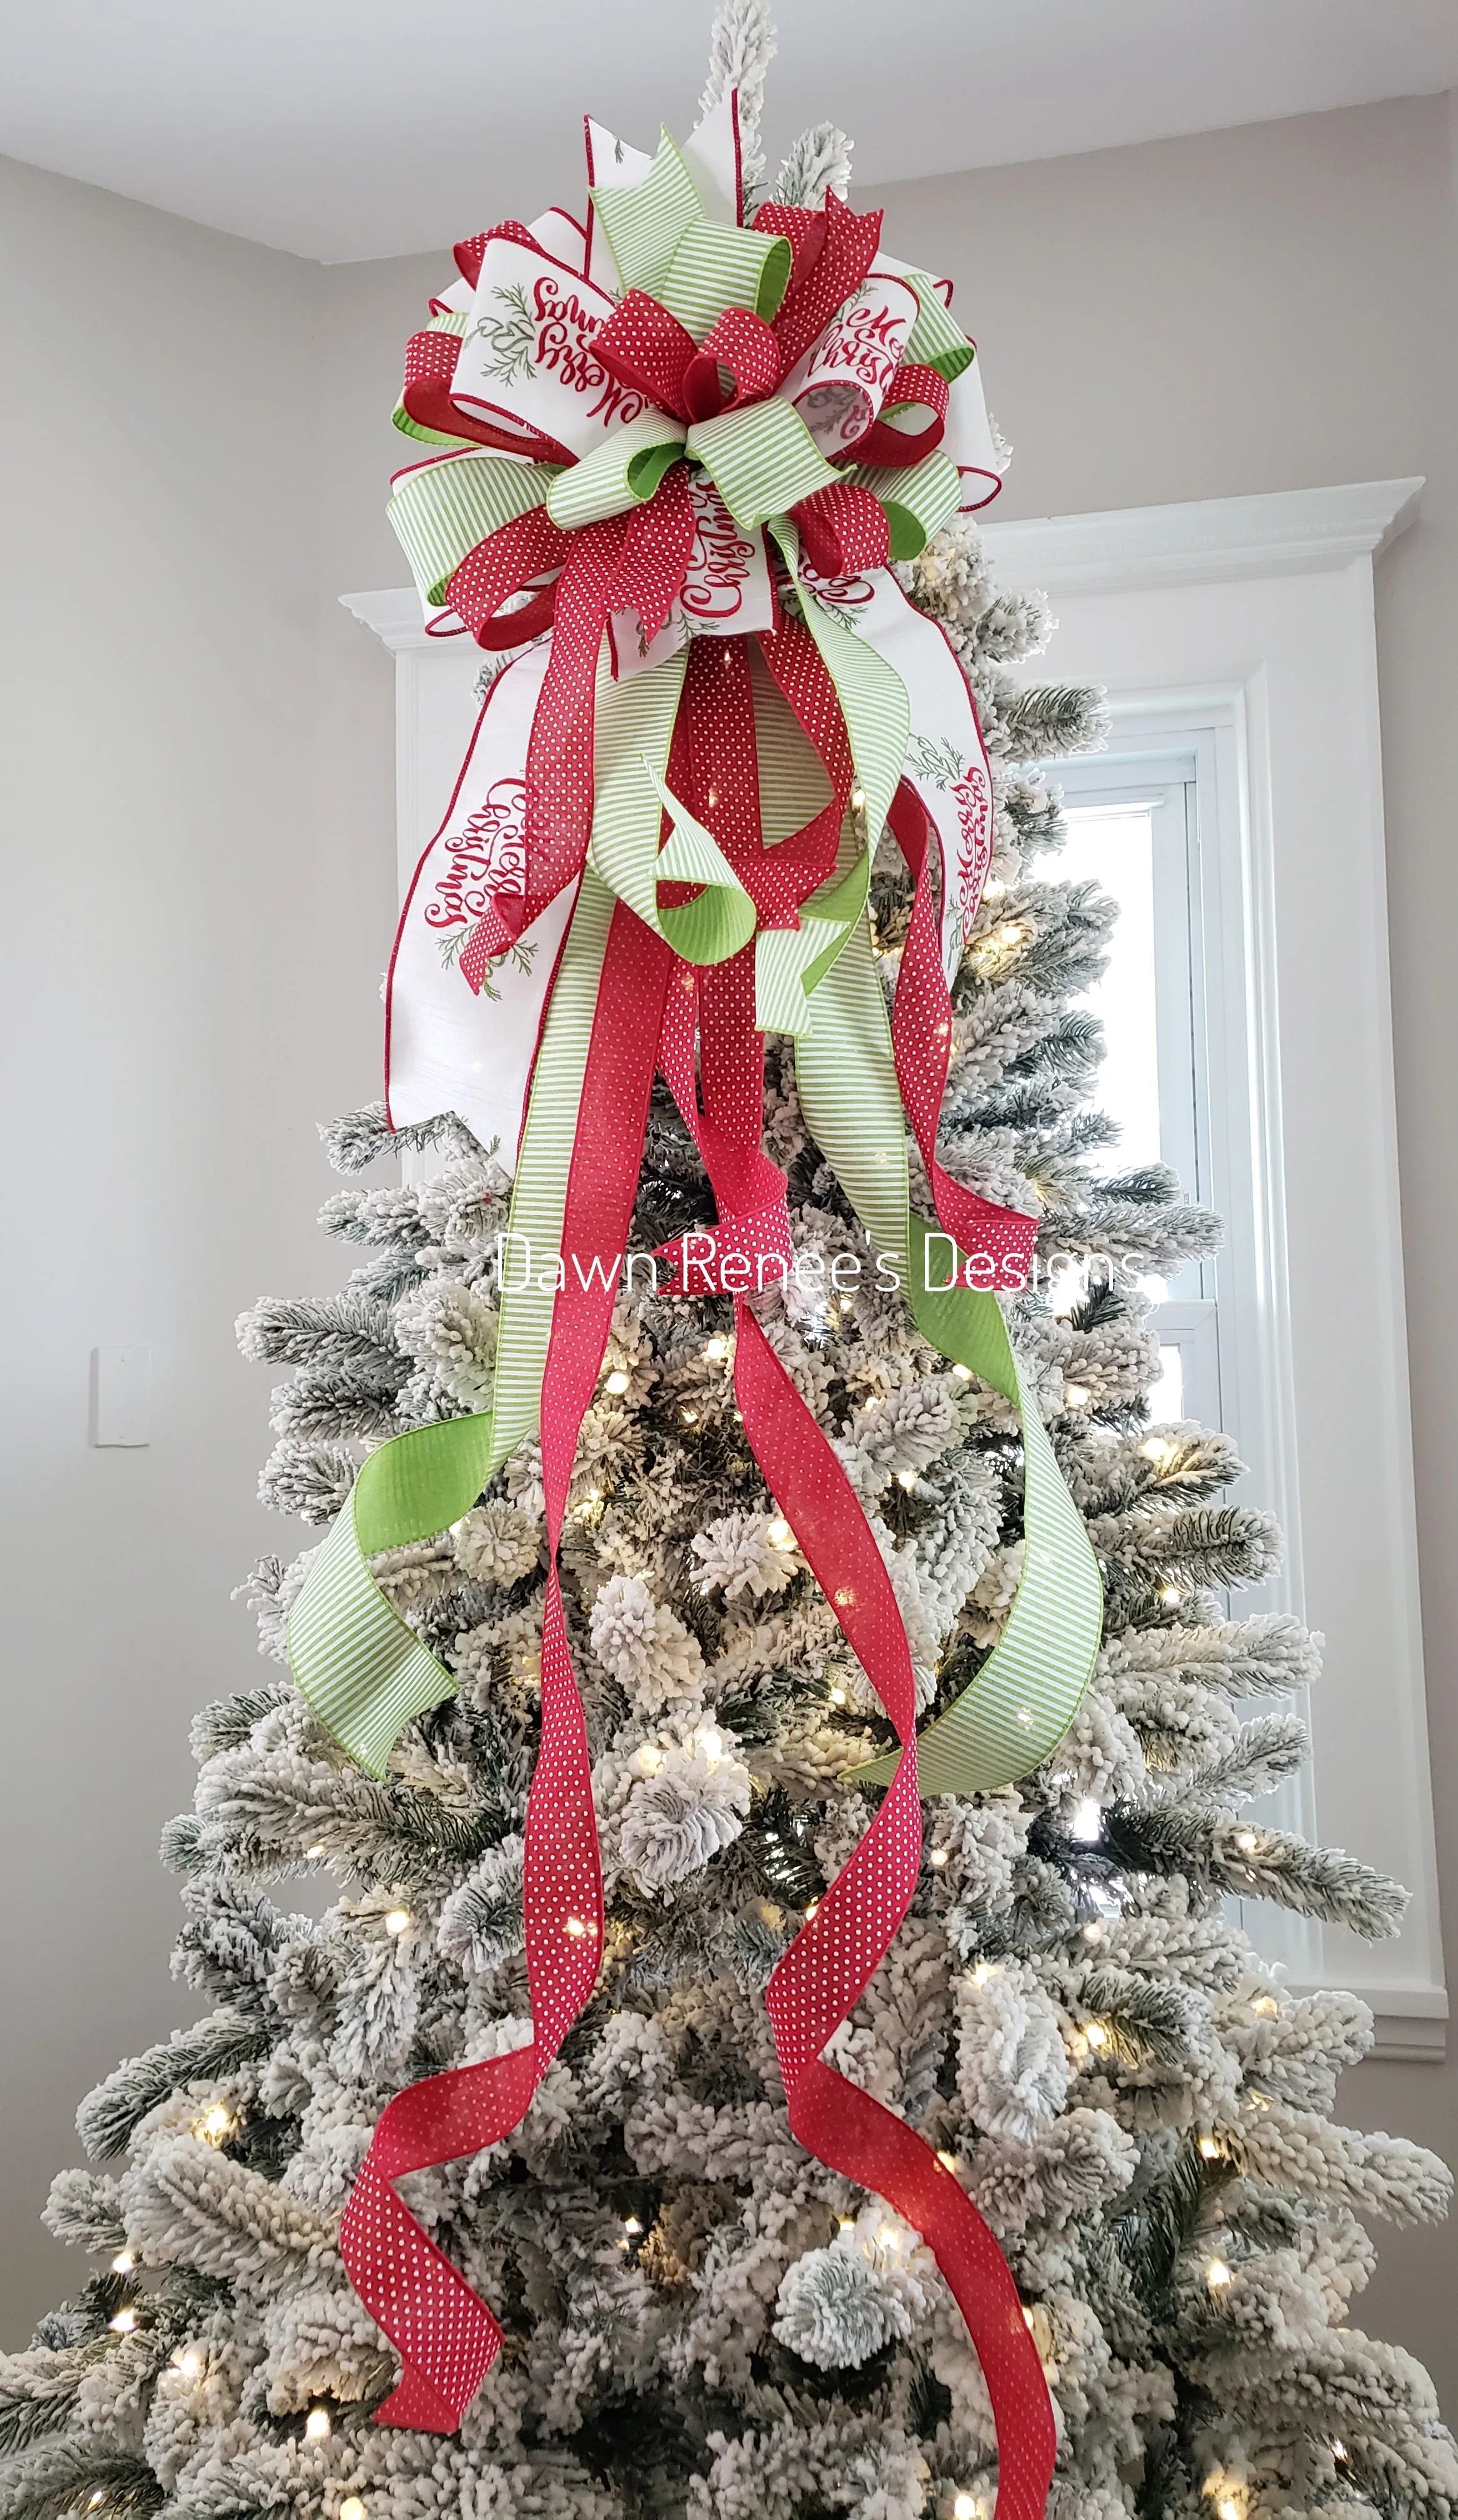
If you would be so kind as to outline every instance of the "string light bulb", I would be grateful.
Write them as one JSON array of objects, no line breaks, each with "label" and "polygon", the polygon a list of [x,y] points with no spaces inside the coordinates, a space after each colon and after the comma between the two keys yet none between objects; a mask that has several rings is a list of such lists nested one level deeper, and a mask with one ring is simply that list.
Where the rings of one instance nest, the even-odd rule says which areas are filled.
[{"label": "string light bulb", "polygon": [[1198,2147],[1201,2158],[1208,2162],[1215,2162],[1223,2158],[1223,2150],[1219,2141],[1215,2136],[1207,2134],[1200,2138]]},{"label": "string light bulb", "polygon": [[727,1360],[729,1353],[729,1342],[725,1337],[715,1336],[706,1343],[703,1352],[704,1360],[711,1363],[721,1363]]},{"label": "string light bulb", "polygon": [[624,2232],[631,2237],[639,2236],[642,2233],[643,2226],[637,2214],[630,2214],[624,2218],[623,2225]]},{"label": "string light bulb", "polygon": [[337,2520],[366,2520],[366,2505],[359,2496],[349,2496],[342,2500],[339,2506]]},{"label": "string light bulb", "polygon": [[972,1970],[972,1984],[977,1987],[983,1986],[999,1974],[997,1966],[992,1962],[983,1959]]},{"label": "string light bulb", "polygon": [[604,1387],[608,1393],[616,1396],[627,1392],[630,1387],[631,1376],[620,1369],[615,1369],[606,1375]]},{"label": "string light bulb", "polygon": [[327,2408],[317,2405],[309,2410],[304,2427],[304,2437],[306,2441],[318,2442],[331,2438],[332,2428],[331,2416]]},{"label": "string light bulb", "polygon": [[1227,2288],[1233,2281],[1232,2270],[1225,2262],[1214,2257],[1207,2265],[1206,2277],[1208,2288],[1214,2292]]},{"label": "string light bulb", "polygon": [[305,1850],[305,1861],[311,1862],[318,1861],[324,1858],[327,1851],[323,1842],[316,1842]]},{"label": "string light bulb", "polygon": [[235,2130],[235,2121],[232,2111],[225,2103],[217,2102],[208,2107],[193,2124],[192,2132],[196,2138],[216,2147],[222,2144]]},{"label": "string light bulb", "polygon": [[1069,1824],[1071,1836],[1079,1842],[1088,1844],[1096,1843],[1101,1833],[1103,1817],[1101,1808],[1095,1797],[1087,1796],[1081,1799],[1076,1806]]},{"label": "string light bulb", "polygon": [[954,2175],[960,2170],[959,2156],[949,2150],[942,2149],[937,2152],[937,2159],[948,2172]]},{"label": "string light bulb", "polygon": [[813,1900],[805,1909],[803,1912],[807,1922],[811,1922],[818,1912],[819,1900]]},{"label": "string light bulb", "polygon": [[952,2507],[953,2520],[981,2520],[980,2506],[976,2498],[969,2493],[962,2492],[956,2495],[953,2500]]},{"label": "string light bulb", "polygon": [[1095,1944],[1102,1940],[1103,1928],[1101,1923],[1097,1921],[1089,1921],[1083,1925],[1082,1930],[1083,1939],[1090,1944]]},{"label": "string light bulb", "polygon": [[856,2228],[856,2221],[853,2216],[843,2215],[838,2218],[838,2228],[843,2232],[853,2232]]},{"label": "string light bulb", "polygon": [[853,788],[850,798],[850,804],[853,812],[860,813],[864,811],[866,803],[866,797],[862,788],[858,787]]},{"label": "string light bulb", "polygon": [[1243,2520],[1241,2505],[1234,2496],[1228,2496],[1221,2498],[1217,2505],[1218,2520]]},{"label": "string light bulb", "polygon": [[123,2249],[111,2260],[111,2272],[118,2274],[126,2274],[134,2271],[136,2262],[134,2257],[129,2249]]},{"label": "string light bulb", "polygon": [[1333,2438],[1331,2445],[1331,2450],[1334,2460],[1340,2463],[1347,2463],[1348,2459],[1348,2453],[1345,2445],[1340,2439]]},{"label": "string light bulb", "polygon": [[197,2347],[191,2346],[180,2351],[176,2358],[176,2365],[182,2377],[189,2381],[195,2381],[201,2376],[204,2366],[202,2355]]},{"label": "string light bulb", "polygon": [[897,1482],[904,1491],[909,1493],[915,1490],[917,1482],[917,1473],[913,1470],[905,1470],[897,1473]]},{"label": "string light bulb", "polygon": [[87,2509],[91,2511],[99,2509],[106,2500],[106,2488],[98,2488],[91,2496],[88,2500]]},{"label": "string light bulb", "polygon": [[1064,1407],[1069,1410],[1086,1407],[1090,1400],[1091,1394],[1087,1387],[1076,1382],[1065,1383],[1064,1394]]},{"label": "string light bulb", "polygon": [[714,1766],[723,1754],[724,1745],[722,1735],[716,1731],[710,1729],[701,1733],[698,1740],[698,1747],[709,1766]]},{"label": "string light bulb", "polygon": [[591,1938],[595,1929],[589,1921],[575,1914],[569,1914],[564,1921],[564,1930],[569,1937],[576,1940]]},{"label": "string light bulb", "polygon": [[656,1743],[643,1743],[636,1755],[636,1763],[642,1774],[646,1776],[652,1776],[660,1770],[663,1764],[663,1753]]},{"label": "string light bulb", "polygon": [[383,1919],[385,1931],[394,1938],[405,1933],[410,1927],[412,1920],[411,1912],[403,1907],[396,1907],[387,1912]]},{"label": "string light bulb", "polygon": [[1097,2020],[1091,2020],[1083,2025],[1083,2034],[1089,2048],[1097,2051],[1108,2046],[1111,2035],[1107,2025]]},{"label": "string light bulb", "polygon": [[1263,2017],[1273,2018],[1279,2016],[1279,2003],[1275,1998],[1266,1993],[1253,1999],[1251,2007],[1254,2012]]},{"label": "string light bulb", "polygon": [[972,1376],[972,1370],[964,1364],[958,1361],[952,1363],[951,1372],[953,1376],[961,1380],[970,1380]]},{"label": "string light bulb", "polygon": [[1249,1829],[1237,1831],[1234,1842],[1237,1848],[1242,1854],[1251,1855],[1257,1851],[1258,1841],[1256,1833]]},{"label": "string light bulb", "polygon": [[927,1858],[930,1868],[938,1869],[945,1868],[949,1861],[949,1853],[947,1849],[938,1847],[932,1850]]},{"label": "string light bulb", "polygon": [[768,1526],[767,1538],[771,1546],[778,1550],[788,1550],[794,1546],[794,1534],[788,1521],[782,1517],[775,1517]]},{"label": "string light bulb", "polygon": [[117,2311],[108,2323],[110,2330],[122,2335],[130,2334],[135,2330],[137,2323],[137,2314],[134,2306],[126,2305]]},{"label": "string light bulb", "polygon": [[847,1692],[843,1688],[836,1686],[829,1690],[828,1695],[830,1704],[837,1707],[845,1707],[848,1702]]}]

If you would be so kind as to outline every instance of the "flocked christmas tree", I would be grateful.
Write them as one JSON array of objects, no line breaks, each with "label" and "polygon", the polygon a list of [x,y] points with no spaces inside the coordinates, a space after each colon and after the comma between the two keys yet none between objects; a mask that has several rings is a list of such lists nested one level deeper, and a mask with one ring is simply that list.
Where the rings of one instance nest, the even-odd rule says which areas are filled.
[{"label": "flocked christmas tree", "polygon": [[[459,1696],[406,1729],[381,1784],[353,1767],[305,1709],[284,1665],[284,1621],[312,1555],[265,1560],[252,1581],[271,1678],[197,1718],[198,1802],[165,1835],[187,1910],[174,1965],[209,2007],[195,2028],[109,2076],[77,2120],[95,2168],[60,2176],[47,2220],[104,2266],[0,2372],[0,2518],[161,2510],[174,2520],[672,2517],[676,2520],[966,2520],[992,2512],[997,2475],[989,2405],[961,2318],[916,2232],[805,2153],[789,2133],[762,1994],[773,1965],[862,1831],[871,1803],[843,1774],[892,1737],[745,1445],[733,1405],[729,1304],[624,1297],[580,1446],[563,1561],[572,1642],[588,1705],[609,1917],[598,1989],[516,2134],[479,2157],[403,2182],[410,2205],[505,2321],[507,2345],[454,2440],[372,2424],[398,2367],[339,2263],[336,2221],[382,2106],[413,2079],[514,2048],[526,2036],[520,1833],[534,1751],[545,1554],[539,1458],[524,1445],[454,1531],[376,1564],[397,1607],[458,1677]],[[1097,739],[1097,697],[1014,678],[1047,628],[1039,601],[996,594],[965,523],[906,572],[914,600],[944,623],[973,678],[995,778],[997,853],[961,976],[941,1151],[956,1176],[994,1197],[1041,1203],[1043,1252],[1082,1265],[1072,1309],[1030,1294],[1007,1311],[1106,1580],[1106,1638],[1084,1709],[1056,1755],[1013,1790],[931,1800],[914,1911],[831,2059],[928,2137],[985,2213],[1012,2265],[1060,2425],[1053,2520],[1346,2520],[1458,2511],[1458,2459],[1421,2366],[1347,2323],[1374,2259],[1365,2221],[1420,2222],[1446,2210],[1448,2174],[1412,2143],[1333,2123],[1336,2077],[1369,2043],[1370,2015],[1348,1995],[1291,1995],[1231,1921],[1228,1900],[1261,1898],[1377,1938],[1396,1929],[1403,1894],[1356,1861],[1278,1833],[1245,1811],[1303,1755],[1289,1693],[1318,1679],[1317,1642],[1288,1616],[1225,1617],[1222,1596],[1272,1571],[1280,1542],[1266,1515],[1218,1501],[1241,1466],[1220,1435],[1149,1421],[1159,1359],[1140,1282],[1213,1248],[1216,1228],[1161,1169],[1105,1176],[1110,1130],[1088,1106],[1101,1045],[1078,1000],[1101,967],[1111,905],[1057,878],[1058,798],[1038,766]],[[770,1338],[834,1443],[888,1557],[929,1716],[963,1689],[998,1637],[1020,1567],[1021,1457],[1007,1405],[920,1342],[894,1289],[829,1294],[825,1267],[860,1232],[800,1118],[789,1043],[772,1041],[765,1144],[787,1171],[801,1281],[758,1302]],[[403,1135],[437,1165],[420,1185],[355,1182],[393,1150],[377,1105],[324,1133],[345,1187],[323,1216],[359,1264],[336,1298],[263,1302],[241,1325],[244,1353],[297,1369],[277,1395],[266,1500],[316,1527],[335,1515],[368,1446],[489,1399],[507,1175],[458,1122]],[[634,1239],[648,1248],[713,1214],[697,1156],[666,1097],[654,1106]],[[781,193],[805,199],[845,181],[845,141],[821,130],[792,153]],[[909,897],[884,849],[872,892],[881,971],[894,990]],[[275,1904],[275,1884],[327,1873],[339,1895],[320,1921]]]}]

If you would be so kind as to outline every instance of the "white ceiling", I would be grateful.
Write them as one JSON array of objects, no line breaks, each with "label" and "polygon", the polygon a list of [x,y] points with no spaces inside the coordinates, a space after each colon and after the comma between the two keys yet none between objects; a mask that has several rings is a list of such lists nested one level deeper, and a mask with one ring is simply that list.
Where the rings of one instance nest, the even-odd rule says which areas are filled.
[{"label": "white ceiling", "polygon": [[[624,135],[651,145],[659,119],[685,131],[701,85],[711,0],[10,0],[0,13],[0,151],[251,239],[329,262],[431,249],[507,213],[528,218],[553,197],[573,205],[581,191],[579,117],[588,109]],[[1458,85],[1458,0],[778,0],[780,54],[772,73],[767,134],[777,153],[805,122],[829,115],[853,134],[860,188],[917,174],[1048,157]]]}]

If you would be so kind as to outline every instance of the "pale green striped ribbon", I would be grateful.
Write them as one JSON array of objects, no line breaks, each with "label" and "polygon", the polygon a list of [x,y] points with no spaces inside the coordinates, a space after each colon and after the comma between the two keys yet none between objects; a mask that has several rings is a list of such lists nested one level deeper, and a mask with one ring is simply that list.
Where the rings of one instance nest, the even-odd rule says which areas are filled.
[{"label": "pale green striped ribbon", "polygon": [[684,456],[684,425],[651,408],[628,423],[552,482],[546,500],[549,517],[562,529],[575,530],[650,501],[667,471]]},{"label": "pale green striped ribbon", "polygon": [[912,270],[902,275],[917,297],[918,315],[902,355],[906,363],[932,367],[951,382],[973,363],[975,348],[956,324],[928,275]]},{"label": "pale green striped ribbon", "polygon": [[788,285],[792,264],[792,248],[785,238],[701,219],[683,236],[658,294],[661,301],[698,342],[703,340],[720,315],[731,307],[745,307],[768,322],[778,309]]},{"label": "pale green striped ribbon", "polygon": [[432,1536],[462,1516],[510,1452],[537,1429],[571,1157],[614,897],[590,868],[585,873],[553,988],[535,1069],[508,1232],[492,1411],[395,1437],[371,1454],[302,1587],[288,1621],[287,1653],[301,1694],[333,1736],[370,1774],[384,1775],[390,1749],[405,1722],[455,1692],[457,1682],[402,1622],[368,1567],[368,1555]]},{"label": "pale green striped ribbon", "polygon": [[[1016,1781],[1047,1757],[1069,1729],[1087,1685],[1102,1634],[1102,1591],[1097,1563],[993,1294],[962,1285],[941,1293],[926,1286],[926,1222],[910,1210],[906,1119],[885,1006],[864,916],[860,916],[816,980],[814,1024],[796,1042],[797,1088],[811,1133],[839,1179],[878,1253],[903,1272],[911,1312],[928,1344],[988,1381],[1017,1409],[1025,1459],[1025,1551],[1021,1581],[1001,1638],[974,1683],[917,1741],[922,1792],[974,1792]],[[908,697],[893,669],[802,583],[806,618],[836,686],[865,804],[865,831],[871,847],[880,833],[904,762],[909,720]],[[852,1774],[866,1783],[889,1782],[900,1751]],[[771,526],[792,569],[798,558],[792,528],[779,521]]]},{"label": "pale green striped ribbon", "polygon": [[[942,1275],[927,1269],[928,1225],[909,1208],[906,1124],[882,993],[863,922],[817,991],[816,1029],[795,1053],[798,1087],[808,1126],[864,1224],[874,1249],[905,1274],[907,1299],[920,1332],[937,1351],[965,1366],[1013,1403],[1019,1418],[1025,1463],[1025,1552],[1019,1588],[998,1642],[969,1688],[918,1739],[918,1772],[922,1793],[972,1793],[1017,1781],[1051,1754],[1074,1719],[1090,1676],[1102,1633],[1102,1582],[1086,1531],[1064,1481],[1036,1402],[994,1294],[963,1286],[936,1292]],[[899,1750],[850,1774],[859,1783],[889,1783],[902,1755]]]},{"label": "pale green striped ribbon", "polygon": [[[755,932],[756,907],[710,833],[671,793],[664,777],[687,663],[683,650],[658,667],[618,682],[599,676],[595,730],[595,812],[588,863],[621,899],[683,959],[699,966],[722,962],[742,948]],[[696,900],[677,907],[659,907],[658,886],[667,880],[704,886]],[[665,809],[674,827],[660,850],[659,835]]]},{"label": "pale green striped ribbon", "polygon": [[890,557],[894,562],[914,559],[929,540],[960,509],[961,479],[954,463],[938,449],[916,464],[904,467],[864,467],[857,470],[857,485],[870,491],[882,505],[888,518]]},{"label": "pale green striped ribbon", "polygon": [[649,172],[638,186],[596,186],[591,193],[595,210],[604,229],[625,291],[639,289],[656,297],[700,342],[722,313],[731,306],[747,307],[769,321],[781,302],[790,278],[793,256],[787,239],[706,219],[692,174],[666,129]]},{"label": "pale green striped ribbon", "polygon": [[439,459],[404,475],[387,506],[387,516],[407,558],[422,597],[430,605],[442,605],[450,578],[473,547],[518,517],[545,503],[561,468],[520,462],[500,454],[471,452]]},{"label": "pale green striped ribbon", "polygon": [[842,477],[822,457],[798,411],[777,394],[762,402],[692,425],[686,433],[685,452],[707,470],[731,516],[741,529],[750,532]]}]

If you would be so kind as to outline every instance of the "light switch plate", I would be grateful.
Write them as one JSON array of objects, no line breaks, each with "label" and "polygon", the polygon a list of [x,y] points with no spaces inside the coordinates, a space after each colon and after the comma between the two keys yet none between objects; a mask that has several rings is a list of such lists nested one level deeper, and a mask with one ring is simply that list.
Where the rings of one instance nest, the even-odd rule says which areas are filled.
[{"label": "light switch plate", "polygon": [[133,1344],[93,1348],[91,1355],[90,1441],[94,1447],[146,1447],[151,1442],[151,1349]]}]

